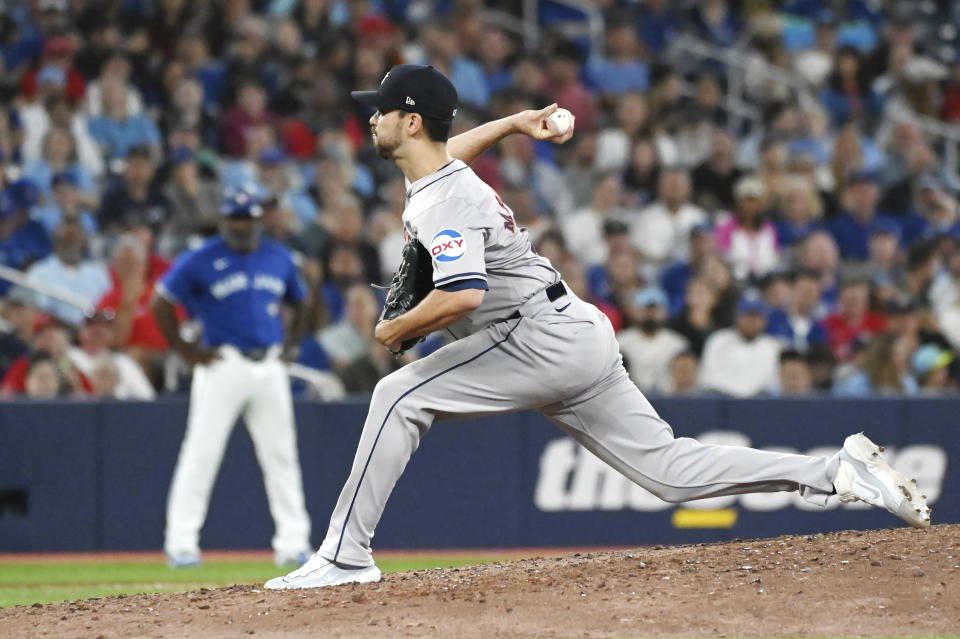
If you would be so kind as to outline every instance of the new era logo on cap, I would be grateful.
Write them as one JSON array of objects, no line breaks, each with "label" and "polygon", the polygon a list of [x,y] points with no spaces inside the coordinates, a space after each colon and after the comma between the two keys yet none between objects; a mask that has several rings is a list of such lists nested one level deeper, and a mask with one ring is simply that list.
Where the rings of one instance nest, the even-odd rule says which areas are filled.
[{"label": "new era logo on cap", "polygon": [[414,106],[417,104],[416,103],[411,97],[407,96],[405,100],[406,105]]}]

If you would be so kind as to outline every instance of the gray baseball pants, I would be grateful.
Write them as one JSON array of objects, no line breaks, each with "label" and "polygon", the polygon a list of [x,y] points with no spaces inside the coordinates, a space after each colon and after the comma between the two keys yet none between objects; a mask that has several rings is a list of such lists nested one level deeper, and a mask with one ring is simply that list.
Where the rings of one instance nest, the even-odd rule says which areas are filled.
[{"label": "gray baseball pants", "polygon": [[690,438],[675,438],[671,429],[631,381],[623,367],[613,329],[602,311],[568,293],[551,303],[542,292],[520,307],[521,317],[502,321],[446,346],[382,379],[375,389],[351,471],[333,513],[320,556],[353,567],[373,564],[370,543],[388,498],[412,454],[434,421],[500,414],[529,409],[539,410],[561,429],[622,474],[668,503],[749,492],[799,491],[809,501],[824,505],[838,467],[838,459],[771,452],[741,447],[702,444]]}]

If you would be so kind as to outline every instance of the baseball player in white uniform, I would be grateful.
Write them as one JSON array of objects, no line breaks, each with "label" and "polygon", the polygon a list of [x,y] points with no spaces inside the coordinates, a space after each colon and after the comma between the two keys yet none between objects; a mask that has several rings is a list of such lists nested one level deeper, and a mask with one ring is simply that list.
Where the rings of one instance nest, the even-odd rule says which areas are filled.
[{"label": "baseball player in white uniform", "polygon": [[[456,92],[449,80],[430,66],[400,65],[389,72],[376,92],[353,92],[354,99],[379,109],[370,120],[374,143],[382,156],[394,159],[409,182],[403,221],[406,234],[422,243],[433,255],[434,290],[411,311],[377,325],[376,339],[393,350],[405,339],[443,329],[456,341],[382,379],[374,392],[352,469],[332,515],[326,537],[317,553],[301,568],[267,582],[268,589],[295,589],[380,580],[380,572],[371,556],[371,540],[390,493],[420,441],[435,421],[536,409],[589,450],[636,483],[670,503],[748,492],[797,491],[808,501],[823,505],[832,494],[843,500],[858,499],[886,508],[916,527],[928,527],[931,514],[917,488],[884,462],[880,449],[861,434],[848,437],[841,451],[830,457],[818,457],[703,444],[688,438],[677,438],[630,379],[623,367],[614,331],[602,311],[572,294],[548,260],[534,253],[524,229],[517,227],[509,207],[465,164],[513,129],[508,120],[486,124],[446,143],[446,134],[456,109]],[[549,108],[539,113],[544,123],[535,132],[548,129]]]},{"label": "baseball player in white uniform", "polygon": [[[310,554],[310,521],[304,503],[290,385],[282,354],[290,358],[303,333],[303,304],[308,293],[288,248],[261,236],[260,219],[262,211],[254,186],[229,190],[223,202],[221,236],[209,240],[197,250],[180,255],[168,273],[158,283],[153,308],[158,324],[171,346],[194,365],[187,430],[174,473],[168,500],[165,548],[171,568],[200,565],[199,534],[206,515],[210,495],[232,428],[240,414],[245,418],[264,477],[266,493],[277,531],[272,540],[277,565],[302,563]],[[187,342],[181,338],[174,307],[180,303],[203,324],[203,344]],[[280,306],[285,303],[294,313],[291,331],[285,331]]]}]

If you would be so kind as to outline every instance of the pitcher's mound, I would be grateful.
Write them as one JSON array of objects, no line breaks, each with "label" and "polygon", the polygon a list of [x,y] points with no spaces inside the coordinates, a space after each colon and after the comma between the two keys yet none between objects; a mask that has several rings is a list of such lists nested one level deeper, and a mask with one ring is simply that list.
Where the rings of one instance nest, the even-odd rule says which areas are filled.
[{"label": "pitcher's mound", "polygon": [[174,594],[155,594],[0,610],[0,636],[7,637],[321,637],[448,637],[452,638],[535,637],[759,636],[763,637],[945,635],[960,632],[960,525],[939,525],[923,532],[905,528],[786,537],[718,544],[648,548],[506,562],[489,565],[386,575],[382,583],[292,592],[266,591],[259,585]]}]

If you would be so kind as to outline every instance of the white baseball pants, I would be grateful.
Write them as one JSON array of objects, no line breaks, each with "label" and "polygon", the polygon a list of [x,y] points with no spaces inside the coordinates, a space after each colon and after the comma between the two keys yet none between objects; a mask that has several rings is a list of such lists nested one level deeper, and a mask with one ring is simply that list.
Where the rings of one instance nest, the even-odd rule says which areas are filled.
[{"label": "white baseball pants", "polygon": [[595,307],[569,294],[550,303],[542,292],[520,308],[522,318],[503,321],[446,346],[384,378],[376,387],[350,475],[336,505],[320,554],[329,560],[362,567],[373,563],[370,543],[390,493],[420,441],[435,420],[497,414],[536,408],[593,453],[638,484],[669,503],[747,492],[798,491],[808,500],[824,505],[837,471],[838,459],[761,451],[749,448],[701,444],[691,438],[675,438],[669,425],[661,419],[624,370],[615,336],[607,318]]},{"label": "white baseball pants", "polygon": [[167,519],[164,549],[169,554],[199,552],[199,535],[206,516],[211,491],[233,426],[241,414],[245,419],[264,478],[270,511],[276,526],[271,545],[277,554],[292,556],[310,550],[310,523],[304,501],[289,380],[283,363],[274,352],[259,362],[246,359],[234,347],[219,348],[220,359],[194,368],[187,428],[174,473],[167,506]]}]

